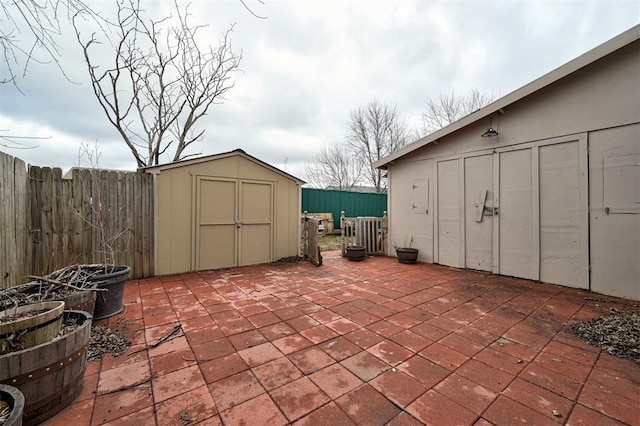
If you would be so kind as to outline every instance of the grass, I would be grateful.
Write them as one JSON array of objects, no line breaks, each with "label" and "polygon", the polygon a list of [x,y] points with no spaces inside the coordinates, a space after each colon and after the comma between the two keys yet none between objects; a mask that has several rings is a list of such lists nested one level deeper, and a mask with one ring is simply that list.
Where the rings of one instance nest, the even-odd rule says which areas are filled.
[{"label": "grass", "polygon": [[318,239],[318,243],[322,252],[328,251],[339,250],[341,249],[341,235],[327,235]]}]

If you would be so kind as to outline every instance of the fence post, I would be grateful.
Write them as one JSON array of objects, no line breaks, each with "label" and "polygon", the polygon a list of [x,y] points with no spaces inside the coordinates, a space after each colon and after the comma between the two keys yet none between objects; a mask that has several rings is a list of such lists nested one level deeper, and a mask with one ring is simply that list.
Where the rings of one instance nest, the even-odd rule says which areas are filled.
[{"label": "fence post", "polygon": [[341,255],[343,258],[346,254],[345,233],[345,211],[341,211],[340,214],[340,219],[341,239]]},{"label": "fence post", "polygon": [[384,211],[383,213],[381,233],[382,233],[381,239],[381,243],[383,252],[383,256],[388,254],[387,240],[388,234],[388,215],[387,211]]},{"label": "fence post", "polygon": [[308,234],[308,213],[305,209],[304,213],[303,226],[303,256],[305,259],[308,258],[308,243],[309,245],[308,239],[309,235]]}]

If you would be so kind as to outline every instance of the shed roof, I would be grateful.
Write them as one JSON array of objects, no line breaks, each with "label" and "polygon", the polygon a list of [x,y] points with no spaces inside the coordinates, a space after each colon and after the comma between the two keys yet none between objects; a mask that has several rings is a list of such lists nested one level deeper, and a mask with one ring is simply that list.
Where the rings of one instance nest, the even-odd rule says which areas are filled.
[{"label": "shed roof", "polygon": [[236,149],[231,151],[222,153],[205,156],[169,163],[144,167],[139,169],[148,173],[159,174],[161,171],[175,168],[188,166],[201,163],[235,156],[239,156],[255,163],[272,171],[290,179],[301,185],[306,183],[306,182],[265,162],[247,153],[241,149]]},{"label": "shed roof", "polygon": [[393,153],[373,163],[373,167],[385,169],[396,160],[484,118],[554,83],[618,50],[640,39],[640,25],[637,25],[576,58],[522,87],[449,125],[416,141]]}]

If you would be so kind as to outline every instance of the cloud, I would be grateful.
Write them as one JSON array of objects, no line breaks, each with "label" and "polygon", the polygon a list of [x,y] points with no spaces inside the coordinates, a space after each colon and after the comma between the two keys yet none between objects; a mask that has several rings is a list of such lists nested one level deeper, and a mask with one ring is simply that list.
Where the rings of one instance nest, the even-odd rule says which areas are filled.
[{"label": "cloud", "polygon": [[[242,70],[224,104],[214,106],[199,124],[206,131],[203,140],[188,152],[207,155],[238,148],[299,176],[306,162],[310,161],[324,143],[344,141],[350,111],[375,97],[390,105],[395,105],[408,123],[416,122],[427,99],[448,91],[464,92],[474,87],[503,96],[638,23],[640,7],[637,1],[525,1],[377,1],[274,1],[246,3],[258,14],[269,16],[264,20],[255,18],[237,1],[192,1],[193,22],[208,25],[202,29],[202,39],[215,44],[221,32],[235,23],[232,39],[234,49],[243,53]],[[92,93],[74,34],[66,27],[60,42],[63,68],[74,82],[67,81],[52,64],[32,64],[25,79],[20,82],[23,96],[10,85],[0,86],[0,128],[28,135],[52,136],[35,149],[8,152],[35,164],[70,167],[77,161],[78,144],[99,141],[104,168],[136,167],[130,152],[105,117]],[[143,1],[145,7],[159,16],[169,10],[156,7],[156,2]],[[113,13],[111,0],[98,3],[105,14]],[[171,161],[169,154],[161,160]]]}]

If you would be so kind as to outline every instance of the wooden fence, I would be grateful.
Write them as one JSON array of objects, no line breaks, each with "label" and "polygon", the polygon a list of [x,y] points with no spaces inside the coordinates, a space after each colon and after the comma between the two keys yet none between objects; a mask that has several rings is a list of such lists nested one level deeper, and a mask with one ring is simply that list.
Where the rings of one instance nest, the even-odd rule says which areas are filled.
[{"label": "wooden fence", "polygon": [[0,285],[5,288],[26,282],[28,275],[44,275],[64,266],[76,263],[101,263],[105,261],[116,264],[125,264],[131,267],[131,278],[147,277],[153,275],[153,179],[151,174],[85,169],[73,169],[71,180],[63,178],[61,169],[31,166],[27,168],[22,160],[0,152]]}]

